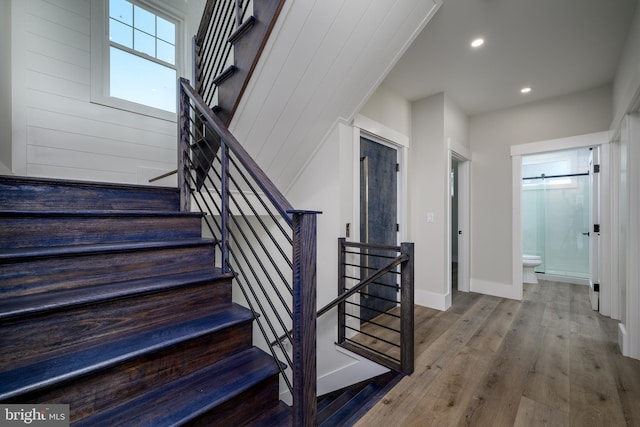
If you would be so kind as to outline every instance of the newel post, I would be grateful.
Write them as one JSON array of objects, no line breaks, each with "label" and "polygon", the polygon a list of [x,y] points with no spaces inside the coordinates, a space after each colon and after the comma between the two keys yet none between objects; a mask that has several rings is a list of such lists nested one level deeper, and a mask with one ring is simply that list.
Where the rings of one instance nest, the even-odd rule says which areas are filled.
[{"label": "newel post", "polygon": [[191,212],[191,200],[189,176],[189,157],[190,153],[189,132],[189,124],[190,106],[189,99],[182,86],[183,82],[188,83],[188,79],[180,78],[178,82],[178,98],[179,102],[178,109],[179,114],[178,127],[178,157],[177,174],[178,186],[180,194],[180,212]]},{"label": "newel post", "polygon": [[401,243],[401,255],[409,255],[409,259],[401,264],[401,329],[401,372],[409,376],[414,370],[414,243]]},{"label": "newel post", "polygon": [[293,389],[293,425],[297,427],[311,427],[316,425],[317,410],[316,405],[316,385],[317,379],[316,356],[316,244],[317,212],[301,211],[291,211],[292,217],[293,241]]}]

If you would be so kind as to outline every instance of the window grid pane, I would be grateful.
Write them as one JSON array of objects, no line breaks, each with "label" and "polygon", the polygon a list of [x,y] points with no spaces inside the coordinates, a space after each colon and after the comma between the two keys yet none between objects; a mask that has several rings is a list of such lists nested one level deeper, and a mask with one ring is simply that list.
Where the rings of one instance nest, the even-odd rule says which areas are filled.
[{"label": "window grid pane", "polygon": [[[109,0],[110,79],[109,88],[109,96],[145,105],[175,113],[175,88],[177,76],[176,63],[176,24],[126,0]],[[163,65],[150,59],[150,57],[171,65]],[[120,46],[132,50],[126,52]]]}]

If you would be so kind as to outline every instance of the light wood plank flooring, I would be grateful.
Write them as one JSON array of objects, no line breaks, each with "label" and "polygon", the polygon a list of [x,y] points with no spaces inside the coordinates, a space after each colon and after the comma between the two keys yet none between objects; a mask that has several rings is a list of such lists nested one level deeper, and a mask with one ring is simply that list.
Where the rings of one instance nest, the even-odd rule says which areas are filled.
[{"label": "light wood plank flooring", "polygon": [[471,293],[455,293],[453,306],[447,311],[442,312],[417,306],[415,322],[416,372],[402,380],[355,425],[364,427],[384,426],[640,426],[640,361],[621,356],[617,344],[617,322],[590,310],[587,287],[542,281],[539,285],[526,285],[522,302]]}]

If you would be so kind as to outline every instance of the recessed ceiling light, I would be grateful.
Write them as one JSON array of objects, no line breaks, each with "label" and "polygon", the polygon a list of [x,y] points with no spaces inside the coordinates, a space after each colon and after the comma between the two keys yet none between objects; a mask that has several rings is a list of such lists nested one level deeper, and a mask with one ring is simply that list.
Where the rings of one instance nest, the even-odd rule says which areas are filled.
[{"label": "recessed ceiling light", "polygon": [[476,38],[471,42],[471,46],[474,48],[478,48],[484,44],[484,39],[480,38]]},{"label": "recessed ceiling light", "polygon": [[531,92],[532,90],[532,88],[528,86],[524,87],[519,91],[523,94],[526,94]]}]

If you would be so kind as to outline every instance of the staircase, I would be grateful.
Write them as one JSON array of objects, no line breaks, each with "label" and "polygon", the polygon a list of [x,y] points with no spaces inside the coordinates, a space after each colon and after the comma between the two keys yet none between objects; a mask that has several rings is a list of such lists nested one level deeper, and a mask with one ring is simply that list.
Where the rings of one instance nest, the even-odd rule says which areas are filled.
[{"label": "staircase", "polygon": [[[227,126],[235,112],[283,6],[285,0],[207,0],[194,45],[195,69],[195,79],[194,86],[196,90]],[[230,62],[230,54],[233,49],[233,58]],[[213,95],[217,90],[217,100]]]},{"label": "staircase", "polygon": [[399,382],[403,375],[392,371],[376,377],[324,395],[319,397],[317,405],[318,415],[317,420],[318,426],[323,427],[352,426],[394,386]]},{"label": "staircase", "polygon": [[252,312],[231,302],[232,276],[212,267],[217,242],[201,238],[202,214],[179,213],[179,192],[173,189],[0,176],[0,402],[69,404],[72,426],[196,425],[291,425],[290,408],[278,401],[278,362],[252,345]]}]

